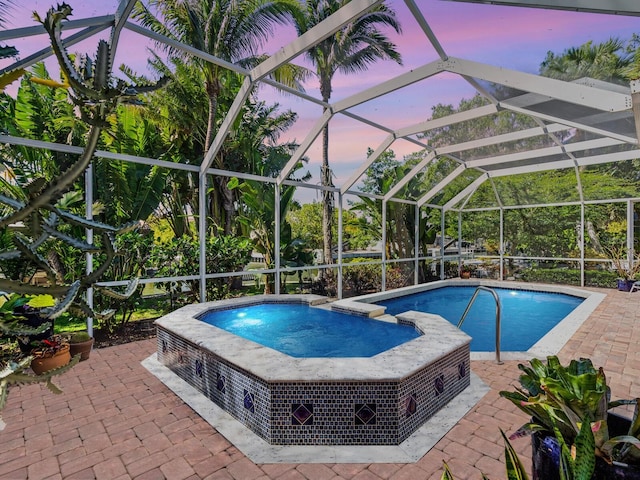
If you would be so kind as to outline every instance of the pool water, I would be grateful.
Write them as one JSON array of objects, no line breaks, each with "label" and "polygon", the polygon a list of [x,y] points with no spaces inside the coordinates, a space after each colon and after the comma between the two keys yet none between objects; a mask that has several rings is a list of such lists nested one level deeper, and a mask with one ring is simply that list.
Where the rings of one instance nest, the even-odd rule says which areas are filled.
[{"label": "pool water", "polygon": [[306,358],[325,357],[370,357],[418,337],[420,333],[412,326],[400,325],[298,304],[263,304],[231,309],[210,311],[201,316],[200,320],[234,334],[294,357]]},{"label": "pool water", "polygon": [[[525,290],[494,288],[500,300],[502,308],[501,319],[501,350],[506,351],[526,351],[577,307],[585,299],[571,295]],[[475,290],[475,286],[468,287],[444,287],[382,301],[375,303],[387,307],[386,313],[393,315],[411,310],[437,314],[457,325]],[[490,292],[480,291],[462,326],[462,330],[472,337],[471,352],[495,352],[496,303]]]}]

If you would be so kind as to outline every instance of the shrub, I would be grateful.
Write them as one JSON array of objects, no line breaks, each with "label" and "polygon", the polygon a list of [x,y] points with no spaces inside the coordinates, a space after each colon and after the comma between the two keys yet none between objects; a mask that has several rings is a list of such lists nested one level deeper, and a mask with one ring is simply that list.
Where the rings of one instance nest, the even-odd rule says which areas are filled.
[{"label": "shrub", "polygon": [[[184,236],[179,238],[173,238],[170,242],[153,246],[150,262],[157,268],[157,275],[163,277],[198,275],[199,244],[197,239]],[[252,245],[249,239],[232,236],[208,237],[206,248],[206,273],[220,273],[241,271],[251,258]],[[183,304],[198,302],[200,300],[199,279],[176,283],[177,282],[159,284],[169,290],[173,301]],[[208,300],[216,300],[228,297],[232,289],[232,278],[207,279],[206,290]],[[187,288],[183,289],[184,284]]]}]

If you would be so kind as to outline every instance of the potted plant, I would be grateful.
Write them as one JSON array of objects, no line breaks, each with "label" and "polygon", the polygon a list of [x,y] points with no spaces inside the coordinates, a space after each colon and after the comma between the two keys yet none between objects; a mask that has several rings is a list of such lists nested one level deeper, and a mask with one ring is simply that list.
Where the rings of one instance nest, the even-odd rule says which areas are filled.
[{"label": "potted plant", "polygon": [[[596,370],[589,359],[572,360],[565,368],[555,356],[548,356],[546,364],[538,359],[531,360],[530,366],[518,365],[523,374],[519,377],[521,387],[513,391],[501,391],[500,395],[509,400],[531,417],[531,421],[522,426],[512,437],[532,433],[533,459],[533,478],[542,480],[567,479],[640,479],[640,440],[639,399],[610,401],[610,392],[603,369]],[[610,413],[611,409],[621,405],[635,405],[633,421]]]},{"label": "potted plant", "polygon": [[460,270],[460,277],[464,279],[469,279],[474,271],[475,271],[475,268],[471,265],[461,263]]},{"label": "potted plant", "polygon": [[46,339],[37,342],[32,351],[33,359],[30,364],[31,368],[36,375],[41,375],[47,372],[66,366],[71,360],[70,345],[64,338],[59,335],[54,335]]},{"label": "potted plant", "polygon": [[632,286],[636,280],[636,276],[640,273],[640,254],[631,255],[631,254],[626,247],[619,245],[620,246],[603,247],[603,249],[612,263],[613,266],[618,275],[618,283],[617,288],[621,291],[630,291]]},{"label": "potted plant", "polygon": [[70,346],[70,350],[71,356],[80,355],[80,361],[83,361],[89,359],[91,350],[94,342],[94,338],[89,335],[87,331],[80,331],[74,333],[69,336],[68,341]]}]

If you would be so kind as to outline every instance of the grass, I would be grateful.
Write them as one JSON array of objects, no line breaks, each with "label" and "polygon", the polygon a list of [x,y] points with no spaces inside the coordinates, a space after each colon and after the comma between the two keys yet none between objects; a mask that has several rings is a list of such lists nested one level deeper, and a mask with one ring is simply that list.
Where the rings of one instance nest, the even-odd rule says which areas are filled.
[{"label": "grass", "polygon": [[[144,320],[157,318],[165,314],[166,310],[163,305],[158,306],[158,300],[163,301],[157,297],[143,297],[140,303],[128,321],[133,322]],[[54,321],[55,333],[69,333],[79,331],[86,330],[86,320],[83,318],[79,318],[70,314],[66,313]],[[112,321],[116,326],[121,320],[121,313],[117,311],[116,318]],[[100,323],[96,321],[95,328],[101,328]]]}]

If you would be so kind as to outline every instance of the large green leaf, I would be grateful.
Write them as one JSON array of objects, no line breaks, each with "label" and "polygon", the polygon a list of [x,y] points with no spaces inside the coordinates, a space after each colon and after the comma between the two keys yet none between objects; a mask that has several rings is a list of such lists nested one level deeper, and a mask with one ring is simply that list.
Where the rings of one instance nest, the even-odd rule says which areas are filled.
[{"label": "large green leaf", "polygon": [[522,463],[515,450],[502,430],[500,430],[502,436],[505,444],[505,461],[507,476],[508,480],[528,480],[528,476]]}]

